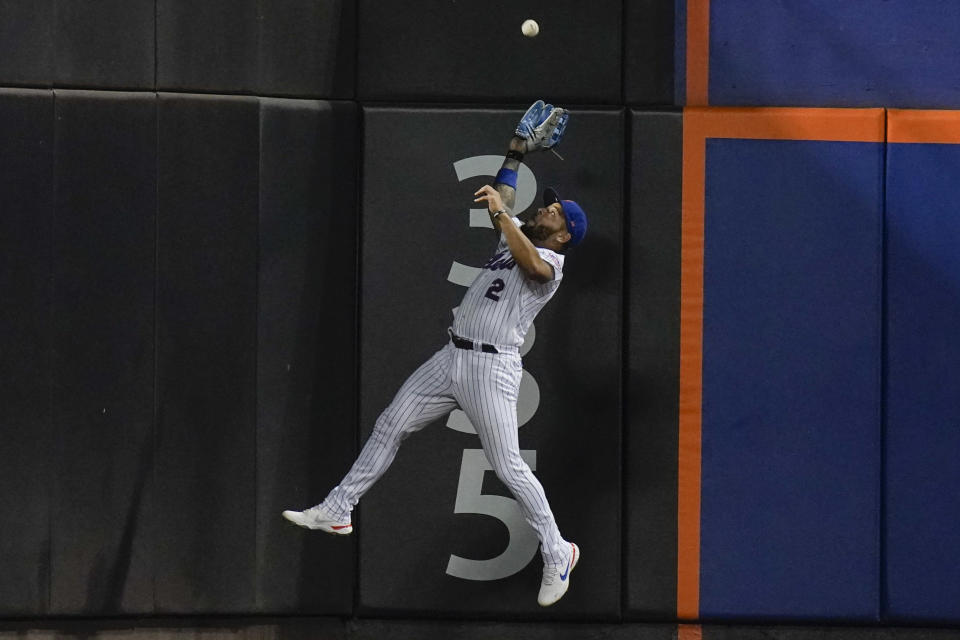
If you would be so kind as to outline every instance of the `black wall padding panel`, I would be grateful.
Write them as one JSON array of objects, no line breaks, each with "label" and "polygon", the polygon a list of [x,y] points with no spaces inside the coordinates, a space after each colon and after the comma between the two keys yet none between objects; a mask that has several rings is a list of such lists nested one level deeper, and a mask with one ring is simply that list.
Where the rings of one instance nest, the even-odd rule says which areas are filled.
[{"label": "black wall padding panel", "polygon": [[57,613],[107,614],[153,612],[153,541],[152,537],[154,417],[154,304],[156,200],[156,102],[155,95],[57,91],[56,207],[53,230],[53,378],[52,413],[57,442],[49,457],[57,476],[51,510],[52,528],[51,612]]},{"label": "black wall padding panel", "polygon": [[643,105],[670,105],[674,103],[674,3],[661,0],[625,0],[624,36],[625,40],[623,63],[624,67],[624,95],[628,104]]},{"label": "black wall padding panel", "polygon": [[159,187],[158,238],[159,272],[157,322],[159,418],[156,470],[156,607],[158,611],[195,612],[246,612],[254,608],[255,522],[255,423],[258,169],[259,151],[259,110],[256,98],[176,96],[159,95]]},{"label": "black wall padding panel", "polygon": [[[406,441],[389,472],[360,503],[360,605],[366,613],[438,616],[546,616],[552,619],[610,618],[620,612],[620,384],[622,160],[619,143],[597,148],[597,140],[623,140],[623,114],[618,111],[575,111],[560,150],[566,162],[547,152],[526,157],[537,183],[522,175],[517,212],[524,210],[547,185],[555,185],[565,197],[578,200],[591,218],[585,243],[568,253],[562,286],[536,320],[524,368],[539,387],[538,402],[521,386],[521,403],[533,408],[533,415],[519,430],[521,449],[536,452],[536,468],[563,535],[581,546],[584,560],[573,575],[571,590],[560,604],[545,612],[536,603],[543,564],[535,543],[520,554],[519,568],[495,580],[464,579],[446,573],[452,556],[481,561],[492,559],[522,540],[484,509],[508,492],[492,473],[472,473],[463,456],[480,451],[478,436],[448,428],[442,419]],[[446,331],[465,290],[447,279],[455,262],[479,267],[492,255],[498,239],[492,230],[470,226],[473,193],[499,169],[511,133],[522,110],[365,109],[365,132],[361,296],[361,432],[366,439],[376,418],[409,374],[449,340]],[[460,484],[459,498],[466,509],[454,514]],[[526,524],[518,520],[518,530],[532,533]]]},{"label": "black wall padding panel", "polygon": [[94,88],[153,89],[155,85],[155,0],[99,0],[95,2],[76,2],[72,0],[56,0],[55,44],[56,56],[56,86]]},{"label": "black wall padding panel", "polygon": [[0,190],[3,212],[0,216],[0,254],[4,263],[0,273],[0,403],[0,424],[4,425],[0,457],[0,615],[42,615],[48,610],[49,568],[49,523],[52,433],[49,410],[50,388],[50,229],[53,207],[53,98],[51,92],[0,90]]},{"label": "black wall padding panel", "polygon": [[230,618],[191,620],[127,621],[107,621],[95,619],[11,620],[0,621],[0,629],[12,638],[15,631],[21,640],[42,640],[49,637],[80,636],[89,640],[107,640],[120,636],[133,640],[149,640],[153,638],[188,635],[212,636],[226,640],[242,640],[246,638],[282,638],[290,640],[653,640],[849,640],[958,640],[960,631],[949,628],[934,628],[823,626],[782,624],[774,626],[696,625],[582,622],[578,623],[415,619],[403,620],[292,616],[268,620],[261,618]]},{"label": "black wall padding panel", "polygon": [[191,91],[322,97],[352,97],[355,53],[355,0],[209,0],[199,3],[188,0],[157,0],[157,87],[162,90]]},{"label": "black wall padding panel", "polygon": [[155,85],[155,0],[101,0],[97,2],[76,2],[72,0],[0,0],[0,85],[59,86],[86,88],[132,89],[153,89]]},{"label": "black wall padding panel", "polygon": [[356,450],[356,265],[358,117],[353,103],[327,103],[273,99],[261,99],[260,230],[257,383],[257,610],[277,612],[348,614],[352,611],[355,564],[354,539],[337,539],[296,527],[279,516],[283,509],[301,509],[319,502],[350,465]]},{"label": "black wall padding panel", "polygon": [[466,621],[439,621],[413,620],[409,621],[361,620],[355,622],[342,636],[326,633],[320,636],[325,640],[483,640],[494,638],[501,640],[677,640],[676,625],[637,625],[602,623],[542,623],[492,621],[488,622]]},{"label": "black wall padding panel", "polygon": [[53,28],[54,0],[0,0],[0,85],[9,86],[27,85],[51,87],[54,65]]},{"label": "black wall padding panel", "polygon": [[[358,94],[362,99],[466,100],[484,102],[523,101],[546,97],[555,102],[598,104],[621,102],[621,34],[622,8],[620,0],[597,0],[587,3],[577,0],[561,0],[518,3],[504,0],[462,0],[458,2],[428,2],[413,10],[408,3],[359,0]],[[540,24],[540,34],[532,39],[521,34],[521,23],[530,17]]]},{"label": "black wall padding panel", "polygon": [[679,355],[680,258],[682,151],[682,113],[632,111],[631,116],[630,198],[627,253],[628,261],[626,288],[627,314],[625,354],[628,366],[625,384],[625,438],[626,460],[624,476],[626,516],[626,537],[623,544],[626,607],[628,615],[666,619],[676,616],[677,550],[678,405]]},{"label": "black wall padding panel", "polygon": [[257,0],[207,0],[203,2],[188,0],[157,0],[157,88],[162,90],[201,91],[232,93],[254,93],[257,81]]},{"label": "black wall padding panel", "polygon": [[279,95],[342,98],[352,98],[354,94],[354,83],[356,51],[356,0],[260,0],[262,18],[260,33],[259,94],[264,95]]}]

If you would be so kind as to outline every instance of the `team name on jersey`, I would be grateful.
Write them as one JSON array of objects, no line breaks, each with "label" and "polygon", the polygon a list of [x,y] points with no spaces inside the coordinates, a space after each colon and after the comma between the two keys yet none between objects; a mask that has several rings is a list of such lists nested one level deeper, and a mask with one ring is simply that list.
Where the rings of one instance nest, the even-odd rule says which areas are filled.
[{"label": "team name on jersey", "polygon": [[516,265],[515,259],[512,256],[508,250],[496,254],[485,264],[483,265],[482,269],[494,271],[502,269],[513,269]]}]

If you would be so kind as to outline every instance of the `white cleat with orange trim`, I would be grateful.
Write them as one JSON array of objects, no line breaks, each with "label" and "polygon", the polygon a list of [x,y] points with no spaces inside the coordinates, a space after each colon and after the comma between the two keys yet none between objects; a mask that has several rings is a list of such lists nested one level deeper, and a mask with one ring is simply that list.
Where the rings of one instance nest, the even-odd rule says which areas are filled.
[{"label": "white cleat with orange trim", "polygon": [[354,531],[349,517],[344,521],[334,517],[325,509],[322,503],[302,511],[287,510],[282,512],[283,517],[299,526],[313,530],[321,530],[336,535],[347,535]]}]

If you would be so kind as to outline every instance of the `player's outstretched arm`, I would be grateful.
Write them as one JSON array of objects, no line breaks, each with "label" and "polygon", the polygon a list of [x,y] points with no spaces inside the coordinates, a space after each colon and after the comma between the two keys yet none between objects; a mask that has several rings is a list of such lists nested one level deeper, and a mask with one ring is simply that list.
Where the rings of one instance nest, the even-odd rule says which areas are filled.
[{"label": "player's outstretched arm", "polygon": [[516,197],[516,180],[520,162],[524,155],[525,141],[515,135],[511,140],[500,171],[498,172],[494,187],[500,195],[506,209],[511,212],[514,208]]},{"label": "player's outstretched arm", "polygon": [[502,166],[494,182],[494,187],[500,195],[506,209],[512,212],[515,204],[517,181],[519,166],[525,154],[552,148],[562,139],[569,117],[568,113],[565,109],[545,103],[541,100],[537,100],[526,111],[517,126]]},{"label": "player's outstretched arm", "polygon": [[487,206],[495,227],[504,234],[508,248],[517,264],[527,277],[541,283],[551,281],[554,276],[553,267],[541,258],[536,248],[510,218],[498,191],[489,185],[486,185],[475,193],[475,202],[485,202]]}]

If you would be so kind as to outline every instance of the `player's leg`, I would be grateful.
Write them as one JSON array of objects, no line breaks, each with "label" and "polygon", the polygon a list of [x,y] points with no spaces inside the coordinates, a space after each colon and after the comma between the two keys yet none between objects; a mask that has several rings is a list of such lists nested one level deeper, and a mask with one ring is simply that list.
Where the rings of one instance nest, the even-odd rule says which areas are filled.
[{"label": "player's leg", "polygon": [[407,437],[458,406],[451,392],[450,362],[452,346],[447,345],[416,370],[403,384],[388,407],[378,417],[371,434],[349,472],[321,503],[303,512],[285,511],[283,516],[299,525],[339,534],[351,533],[352,529],[350,513],[360,499],[386,471],[393,461],[401,443]]},{"label": "player's leg", "polygon": [[540,600],[540,604],[553,604],[567,589],[570,568],[578,560],[576,547],[562,538],[542,486],[520,454],[516,410],[517,396],[522,369],[519,357],[473,353],[464,358],[465,374],[473,383],[461,385],[457,395],[460,404],[476,429],[487,458],[497,475],[513,494],[525,519],[538,535],[545,568]]},{"label": "player's leg", "polygon": [[348,515],[362,496],[383,474],[393,461],[402,441],[431,422],[453,410],[457,405],[451,393],[450,363],[452,346],[447,345],[417,369],[404,383],[390,404],[376,420],[373,431],[351,469],[338,486],[332,490],[325,502],[337,515]]},{"label": "player's leg", "polygon": [[516,411],[517,396],[522,368],[518,357],[467,352],[463,360],[465,377],[469,377],[471,384],[462,385],[457,395],[461,406],[476,429],[487,458],[498,477],[513,493],[527,522],[538,532],[544,562],[556,562],[565,558],[565,543],[561,536],[541,484],[520,455]]}]

